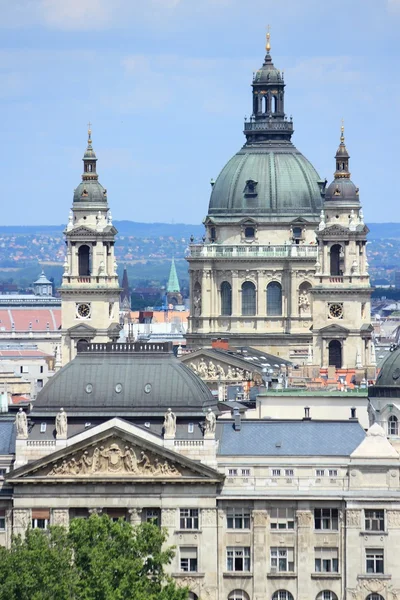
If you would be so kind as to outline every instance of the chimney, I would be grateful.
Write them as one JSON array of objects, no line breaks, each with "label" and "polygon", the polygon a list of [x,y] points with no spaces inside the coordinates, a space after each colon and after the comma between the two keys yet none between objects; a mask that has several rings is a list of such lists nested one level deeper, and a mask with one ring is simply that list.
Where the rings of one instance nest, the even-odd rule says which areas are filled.
[{"label": "chimney", "polygon": [[236,431],[240,431],[241,429],[241,417],[240,413],[239,408],[234,408],[233,414],[234,418],[234,430]]},{"label": "chimney", "polygon": [[351,415],[350,419],[353,420],[358,420],[357,418],[356,411],[356,407],[351,407]]},{"label": "chimney", "polygon": [[212,339],[211,344],[212,348],[215,348],[224,350],[228,350],[229,348],[229,343],[228,339],[218,338],[214,338],[216,339]]},{"label": "chimney", "polygon": [[305,408],[304,406],[304,412],[305,414],[303,420],[311,420],[310,413],[310,407],[306,406]]}]

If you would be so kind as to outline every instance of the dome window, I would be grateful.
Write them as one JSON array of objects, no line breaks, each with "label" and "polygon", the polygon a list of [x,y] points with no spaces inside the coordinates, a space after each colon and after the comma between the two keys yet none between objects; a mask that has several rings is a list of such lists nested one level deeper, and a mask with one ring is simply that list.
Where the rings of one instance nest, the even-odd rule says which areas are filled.
[{"label": "dome window", "polygon": [[213,244],[216,240],[216,229],[214,226],[210,228],[210,240]]},{"label": "dome window", "polygon": [[253,180],[247,180],[245,185],[244,194],[246,198],[256,197],[258,193],[256,187],[257,189],[258,182]]}]

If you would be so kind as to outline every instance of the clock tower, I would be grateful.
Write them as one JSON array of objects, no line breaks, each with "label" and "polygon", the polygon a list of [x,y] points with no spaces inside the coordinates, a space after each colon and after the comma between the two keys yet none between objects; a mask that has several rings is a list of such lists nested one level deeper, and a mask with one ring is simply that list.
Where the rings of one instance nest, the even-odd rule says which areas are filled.
[{"label": "clock tower", "polygon": [[66,255],[60,292],[62,303],[62,361],[64,365],[75,357],[78,344],[93,342],[103,343],[118,339],[120,330],[119,319],[119,302],[121,289],[119,285],[114,249],[116,229],[113,225],[107,199],[107,190],[99,183],[96,168],[97,159],[92,146],[91,132],[89,123],[88,144],[83,159],[83,170],[82,181],[74,191],[73,204],[65,231]]},{"label": "clock tower", "polygon": [[313,364],[323,367],[333,366],[339,369],[366,369],[373,366],[372,333],[370,314],[370,300],[371,290],[366,252],[366,237],[369,230],[365,224],[359,197],[359,190],[350,179],[349,164],[349,157],[344,138],[344,128],[342,124],[340,144],[336,154],[336,169],[333,182],[326,188],[323,207],[317,232],[318,256],[315,268],[315,284],[312,289],[313,321]]}]

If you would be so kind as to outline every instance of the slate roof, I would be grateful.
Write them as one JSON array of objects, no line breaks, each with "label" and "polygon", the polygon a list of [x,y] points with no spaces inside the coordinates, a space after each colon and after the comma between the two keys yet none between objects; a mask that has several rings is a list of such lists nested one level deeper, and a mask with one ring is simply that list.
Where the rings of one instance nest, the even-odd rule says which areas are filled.
[{"label": "slate roof", "polygon": [[0,419],[0,455],[5,455],[15,453],[15,443],[16,431],[14,423],[14,418],[9,418],[5,419]]},{"label": "slate roof", "polygon": [[358,421],[279,421],[273,420],[246,421],[242,420],[240,431],[235,431],[232,421],[218,423],[219,448],[217,452],[219,456],[310,456],[349,456],[362,441],[365,437],[365,432]]}]

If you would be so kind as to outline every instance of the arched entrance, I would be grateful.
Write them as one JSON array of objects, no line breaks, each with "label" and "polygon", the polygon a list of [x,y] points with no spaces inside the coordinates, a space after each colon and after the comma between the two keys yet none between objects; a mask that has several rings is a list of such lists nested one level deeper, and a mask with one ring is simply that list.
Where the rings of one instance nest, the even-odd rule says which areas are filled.
[{"label": "arched entrance", "polygon": [[334,366],[338,369],[342,368],[342,345],[340,341],[336,340],[331,340],[328,347],[329,351],[329,366]]}]

